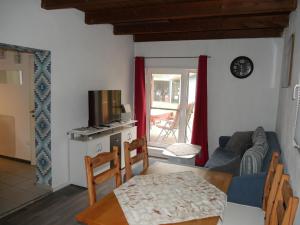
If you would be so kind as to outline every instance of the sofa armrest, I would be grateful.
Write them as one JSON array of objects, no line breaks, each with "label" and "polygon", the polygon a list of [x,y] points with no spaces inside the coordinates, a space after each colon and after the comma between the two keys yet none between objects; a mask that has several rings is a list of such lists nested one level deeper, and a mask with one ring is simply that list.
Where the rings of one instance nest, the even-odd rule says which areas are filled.
[{"label": "sofa armrest", "polygon": [[224,148],[231,137],[229,136],[220,136],[219,139],[219,146],[223,148]]},{"label": "sofa armrest", "polygon": [[262,207],[262,203],[264,191],[264,187],[266,175],[266,173],[258,173],[260,174],[253,175],[249,175],[243,176],[233,177],[232,182],[229,188],[228,193],[228,201],[240,204],[252,206],[257,207]]}]

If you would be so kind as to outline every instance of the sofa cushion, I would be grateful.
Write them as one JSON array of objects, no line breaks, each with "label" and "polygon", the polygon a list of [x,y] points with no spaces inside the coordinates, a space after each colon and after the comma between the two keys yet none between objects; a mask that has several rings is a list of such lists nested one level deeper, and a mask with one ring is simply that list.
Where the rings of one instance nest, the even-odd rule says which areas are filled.
[{"label": "sofa cushion", "polygon": [[246,150],[252,146],[252,133],[254,132],[235,132],[227,143],[224,149],[225,151],[234,153],[242,156],[245,152]]},{"label": "sofa cushion", "polygon": [[264,173],[260,173],[253,175],[239,176],[233,177],[232,181],[228,190],[228,201],[240,204],[253,206],[256,207],[262,207],[262,203],[264,190],[265,181],[266,177],[266,173],[262,172]]},{"label": "sofa cushion", "polygon": [[253,146],[258,145],[263,147],[259,149],[262,150],[263,156],[264,158],[267,153],[269,148],[266,134],[263,128],[264,127],[258,127],[253,133],[252,138]]},{"label": "sofa cushion", "polygon": [[219,171],[226,172],[230,173],[234,175],[239,175],[240,165],[241,160],[240,156],[235,154],[236,153],[224,151],[224,149],[219,147],[216,150],[212,155],[205,165],[206,168],[210,168],[210,169]]},{"label": "sofa cushion", "polygon": [[252,142],[254,143],[256,142],[258,137],[260,136],[264,136],[265,135],[265,131],[263,127],[259,126],[261,127],[257,127],[254,131],[252,135]]},{"label": "sofa cushion", "polygon": [[240,174],[241,176],[246,175],[252,175],[261,172],[263,164],[264,156],[264,147],[261,145],[254,145],[254,146],[246,151],[241,161],[240,170]]},{"label": "sofa cushion", "polygon": [[277,136],[275,132],[266,132],[268,146],[268,150],[266,155],[264,159],[262,170],[263,172],[267,172],[270,164],[273,152],[278,152],[280,155],[281,151],[280,144],[279,144]]},{"label": "sofa cushion", "polygon": [[252,135],[252,142],[254,143],[256,139],[256,138],[260,133],[264,133],[264,131],[263,127],[257,127],[254,131]]},{"label": "sofa cushion", "polygon": [[223,148],[225,147],[229,140],[230,140],[231,136],[220,136],[219,139],[219,146]]}]

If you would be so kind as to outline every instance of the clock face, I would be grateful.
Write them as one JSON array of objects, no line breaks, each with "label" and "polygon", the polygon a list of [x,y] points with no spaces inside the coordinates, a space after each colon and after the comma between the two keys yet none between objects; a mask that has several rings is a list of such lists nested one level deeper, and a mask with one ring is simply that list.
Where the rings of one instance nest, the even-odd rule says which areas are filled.
[{"label": "clock face", "polygon": [[236,77],[242,79],[247,77],[250,76],[253,71],[254,67],[253,63],[251,59],[245,56],[241,56],[236,58],[232,61],[230,68],[232,74]]}]

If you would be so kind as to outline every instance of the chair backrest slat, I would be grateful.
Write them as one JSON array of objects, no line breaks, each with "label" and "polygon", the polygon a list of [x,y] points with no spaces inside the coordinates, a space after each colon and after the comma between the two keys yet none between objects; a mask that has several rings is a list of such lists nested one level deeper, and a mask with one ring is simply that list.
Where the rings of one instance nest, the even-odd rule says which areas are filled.
[{"label": "chair backrest slat", "polygon": [[[262,207],[266,212],[267,208],[268,200],[269,198],[272,186],[272,183],[275,175],[277,164],[278,166],[279,158],[279,154],[278,152],[274,152],[272,155],[272,157],[269,168],[266,179],[264,189],[263,205]],[[275,198],[275,193],[272,194],[274,194],[274,198]],[[274,201],[274,199],[272,200]],[[276,190],[275,191],[276,193]]]},{"label": "chair backrest slat", "polygon": [[291,209],[291,214],[290,216],[289,225],[293,225],[296,215],[297,210],[299,203],[299,198],[295,197],[293,197]]},{"label": "chair backrest slat", "polygon": [[299,200],[297,197],[293,196],[293,192],[289,182],[289,176],[287,175],[283,175],[280,182],[278,190],[276,194],[276,196],[271,216],[270,223],[265,225],[293,225],[294,219],[295,219],[296,211],[298,206]]},{"label": "chair backrest slat", "polygon": [[108,180],[116,175],[116,171],[114,170],[117,168],[113,167],[115,168],[110,169],[99,174],[95,176],[94,177],[94,183],[96,184],[100,184]]},{"label": "chair backrest slat", "polygon": [[145,142],[145,138],[144,137],[142,138],[136,139],[129,143],[130,142],[124,142],[129,144],[127,148],[127,151],[133,151],[137,149],[138,148],[144,147],[143,146]]},{"label": "chair backrest slat", "polygon": [[279,201],[278,204],[278,206],[276,210],[277,214],[277,216],[278,224],[282,224],[284,217],[284,213],[285,209],[284,209],[282,201]]},{"label": "chair backrest slat", "polygon": [[288,203],[289,199],[293,196],[293,192],[291,187],[289,183],[286,180],[283,185],[282,192],[283,203],[286,204],[284,203]]},{"label": "chair backrest slat", "polygon": [[[91,206],[96,203],[96,185],[102,183],[107,180],[113,177],[115,177],[115,183],[116,187],[120,186],[121,184],[121,177],[119,160],[118,153],[118,149],[117,147],[113,147],[113,151],[109,152],[101,153],[94,157],[85,156],[85,161],[87,180],[88,191],[89,199],[89,203]],[[94,174],[94,169],[95,169],[101,166],[110,162],[113,161],[113,168],[111,168],[99,174],[95,175]]]},{"label": "chair backrest slat", "polygon": [[138,162],[143,160],[144,158],[144,154],[137,154],[137,155],[131,158],[130,157],[130,161],[132,165]]},{"label": "chair backrest slat", "polygon": [[275,200],[276,196],[276,193],[280,184],[281,179],[283,174],[283,166],[282,164],[278,164],[276,168],[275,173],[273,177],[271,188],[270,192],[269,190],[269,194],[268,201],[266,207],[265,220],[265,224],[268,225],[271,218],[272,210]]},{"label": "chair backrest slat", "polygon": [[101,157],[96,157],[92,158],[92,164],[93,168],[96,168],[100,166],[109,162],[113,161],[115,157],[114,154],[109,153],[111,152],[103,152],[105,153],[101,153]]},{"label": "chair backrest slat", "polygon": [[[144,138],[137,139],[132,141],[131,143],[127,142],[124,143],[125,166],[125,173],[126,181],[130,179],[133,175],[132,169],[132,165],[138,162],[143,161],[143,171],[147,169],[149,165],[148,152],[147,146],[147,142],[146,137],[142,137]],[[138,151],[137,152],[135,156],[131,157],[131,152],[134,150]]]}]

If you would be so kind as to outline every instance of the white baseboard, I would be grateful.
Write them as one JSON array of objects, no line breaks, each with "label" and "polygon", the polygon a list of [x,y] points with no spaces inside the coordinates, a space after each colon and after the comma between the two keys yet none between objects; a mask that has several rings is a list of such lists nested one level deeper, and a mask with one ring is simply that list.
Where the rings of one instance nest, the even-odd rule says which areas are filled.
[{"label": "white baseboard", "polygon": [[55,187],[52,187],[52,191],[55,192],[65,187],[70,185],[70,182],[66,182],[66,183],[59,185]]}]

